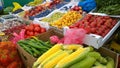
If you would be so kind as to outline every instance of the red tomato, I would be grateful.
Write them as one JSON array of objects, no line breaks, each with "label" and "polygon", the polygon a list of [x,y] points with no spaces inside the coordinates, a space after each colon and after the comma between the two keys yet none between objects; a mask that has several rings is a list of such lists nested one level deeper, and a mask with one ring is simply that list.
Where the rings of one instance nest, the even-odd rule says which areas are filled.
[{"label": "red tomato", "polygon": [[29,31],[33,31],[34,29],[33,25],[29,26],[29,30],[28,28]]},{"label": "red tomato", "polygon": [[94,33],[96,32],[96,28],[91,28],[91,32]]},{"label": "red tomato", "polygon": [[33,33],[36,35],[41,34],[38,32]]},{"label": "red tomato", "polygon": [[8,55],[4,54],[0,57],[0,63],[1,61],[2,65],[7,66],[9,64],[9,60]]},{"label": "red tomato", "polygon": [[102,28],[101,31],[104,29],[104,30],[108,28],[104,25],[102,25],[101,28]]},{"label": "red tomato", "polygon": [[88,34],[91,33],[91,29],[90,26],[88,26],[84,28],[87,32]]},{"label": "red tomato", "polygon": [[29,30],[29,26],[27,26],[26,25],[25,30]]},{"label": "red tomato", "polygon": [[34,30],[36,32],[40,32],[41,28],[39,27],[35,27]]},{"label": "red tomato", "polygon": [[92,27],[96,27],[96,22],[91,22],[90,26]]},{"label": "red tomato", "polygon": [[31,31],[29,35],[32,36],[34,35],[34,32]]},{"label": "red tomato", "polygon": [[35,9],[35,12],[38,13],[40,12],[39,9]]},{"label": "red tomato", "polygon": [[112,23],[112,25],[115,25],[117,22],[117,20],[113,20]]},{"label": "red tomato", "polygon": [[89,22],[85,22],[86,25],[89,25],[91,23]]},{"label": "red tomato", "polygon": [[45,28],[41,28],[41,33],[46,32],[46,29]]},{"label": "red tomato", "polygon": [[30,35],[30,31],[26,31],[26,34],[29,35]]},{"label": "red tomato", "polygon": [[40,25],[38,24],[34,24],[34,27],[40,27]]},{"label": "red tomato", "polygon": [[17,61],[15,61],[13,62],[6,67],[8,68],[19,68],[19,65]]}]

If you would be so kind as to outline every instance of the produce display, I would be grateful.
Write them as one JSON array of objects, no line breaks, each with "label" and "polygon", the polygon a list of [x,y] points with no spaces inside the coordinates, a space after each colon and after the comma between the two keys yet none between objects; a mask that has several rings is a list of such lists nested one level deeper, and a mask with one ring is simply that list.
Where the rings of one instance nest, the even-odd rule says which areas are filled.
[{"label": "produce display", "polygon": [[46,9],[42,7],[44,6],[39,5],[41,6],[37,6],[32,9],[28,11],[25,11],[25,13],[24,17],[31,16],[33,16],[43,11],[44,10]]},{"label": "produce display", "polygon": [[102,57],[100,53],[95,51],[92,47],[84,47],[80,45],[74,45],[76,44],[70,45],[57,44],[55,45],[50,49],[39,57],[35,63],[33,64],[33,68],[45,68],[49,67],[54,68],[94,68],[98,67],[102,68],[106,67],[104,68],[114,68],[114,60],[112,58],[108,57],[104,58],[106,57]]},{"label": "produce display", "polygon": [[3,32],[7,35],[14,33],[14,32],[19,33],[21,29],[24,29],[26,25],[27,24],[20,24],[22,25],[15,26],[5,30]]},{"label": "produce display", "polygon": [[48,9],[35,16],[31,16],[29,17],[32,21],[34,18],[38,18],[46,16],[54,10],[55,9]]},{"label": "produce display", "polygon": [[35,57],[37,58],[38,57],[41,55],[53,46],[49,41],[45,42],[41,41],[43,40],[39,40],[36,38],[30,38],[32,39],[27,39],[18,41],[18,45],[19,45],[30,54]]},{"label": "produce display", "polygon": [[100,0],[96,0],[97,6],[97,8],[95,12],[99,12],[104,13],[111,15],[120,15],[120,10],[119,9],[120,5],[118,4],[120,4],[120,0],[115,0],[117,1],[111,0],[106,0],[102,1]]},{"label": "produce display", "polygon": [[16,45],[9,41],[5,42],[0,42],[0,68],[18,68],[16,67],[20,68],[24,67],[23,66],[22,62],[18,54],[16,47]]},{"label": "produce display", "polygon": [[39,24],[29,24],[31,25],[27,25],[25,28],[25,38],[29,38],[30,36],[34,36],[44,32],[46,32],[46,28],[41,27]]},{"label": "produce display", "polygon": [[120,16],[119,18],[120,12],[120,0],[32,0],[27,4],[23,5],[21,1],[20,5],[17,0],[13,3],[14,9],[12,6],[2,7],[0,5],[0,11],[2,15],[0,15],[0,68],[120,68],[120,41],[119,43],[120,37],[120,29],[119,31],[120,23]]},{"label": "produce display", "polygon": [[[31,9],[32,9],[25,12],[25,16],[24,17],[34,16],[41,13],[42,14],[42,12],[44,12],[45,15],[46,15],[51,12],[46,9],[51,9],[54,8],[56,6],[56,4],[60,4],[61,1],[60,0],[53,0],[52,2],[47,2],[44,4],[39,5]],[[46,11],[46,12],[43,11]],[[48,12],[46,13],[46,12]]]},{"label": "produce display", "polygon": [[56,20],[57,20],[62,17],[65,13],[57,12],[53,13],[50,17],[47,18],[44,18],[40,21],[51,23],[55,21]]},{"label": "produce display", "polygon": [[106,35],[114,26],[117,22],[117,19],[114,19],[108,16],[101,16],[95,15],[87,14],[83,19],[74,24],[75,25],[70,26],[70,28],[82,28],[86,30],[88,32],[86,33],[91,33],[99,35],[103,37],[106,36]]},{"label": "produce display", "polygon": [[78,11],[80,12],[81,15],[83,13],[82,8],[83,7],[75,6],[69,10]]},{"label": "produce display", "polygon": [[82,14],[78,13],[80,12],[74,11],[69,11],[65,14],[59,19],[51,23],[51,27],[52,26],[59,28],[62,28],[66,26],[70,26],[71,25],[82,18]]},{"label": "produce display", "polygon": [[0,26],[0,31],[3,31],[7,29],[11,29],[13,27],[23,24],[24,24],[26,23],[18,19],[16,20],[9,20],[5,22],[4,22],[0,25],[1,27]]},{"label": "produce display", "polygon": [[30,6],[35,6],[40,4],[45,0],[35,0],[33,1],[28,3],[27,5]]}]

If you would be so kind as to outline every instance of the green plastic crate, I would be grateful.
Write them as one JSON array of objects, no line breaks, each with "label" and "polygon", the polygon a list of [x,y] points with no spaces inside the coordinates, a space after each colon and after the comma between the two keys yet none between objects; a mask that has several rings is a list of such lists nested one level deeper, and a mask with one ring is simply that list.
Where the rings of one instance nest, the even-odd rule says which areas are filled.
[{"label": "green plastic crate", "polygon": [[3,0],[4,2],[4,7],[13,6],[13,2],[17,2],[22,6],[23,6],[28,3],[34,0]]}]

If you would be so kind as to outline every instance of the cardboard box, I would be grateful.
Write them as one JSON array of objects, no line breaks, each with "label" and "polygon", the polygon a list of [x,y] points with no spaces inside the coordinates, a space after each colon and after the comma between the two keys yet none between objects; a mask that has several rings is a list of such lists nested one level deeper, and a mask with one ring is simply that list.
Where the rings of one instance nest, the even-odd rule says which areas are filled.
[{"label": "cardboard box", "polygon": [[[17,47],[21,57],[26,67],[31,68],[32,68],[33,63],[38,59],[36,58],[35,58],[27,52],[21,47],[18,45]],[[59,37],[63,37],[63,33],[62,35],[61,31],[57,30],[50,28],[52,29],[50,29],[46,32],[39,35],[36,37],[40,37],[38,38],[43,41],[49,41],[47,40],[51,37],[49,36],[56,35]]]},{"label": "cardboard box", "polygon": [[119,55],[116,53],[104,47],[102,47],[97,50],[100,54],[101,52],[101,55],[106,57],[107,56],[108,56],[114,59],[115,65],[115,67],[113,68],[117,68],[118,64],[118,59]]}]

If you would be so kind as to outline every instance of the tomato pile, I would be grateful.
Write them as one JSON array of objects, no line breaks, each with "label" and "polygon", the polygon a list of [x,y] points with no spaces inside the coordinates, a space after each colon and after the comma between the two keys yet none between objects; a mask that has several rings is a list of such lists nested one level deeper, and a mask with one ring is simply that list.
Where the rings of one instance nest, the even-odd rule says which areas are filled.
[{"label": "tomato pile", "polygon": [[112,29],[117,22],[117,19],[114,19],[108,16],[101,16],[95,15],[87,14],[83,19],[74,24],[75,25],[70,26],[70,28],[82,28],[86,30],[88,32],[86,33],[91,33],[99,35],[103,37]]},{"label": "tomato pile", "polygon": [[26,26],[25,29],[25,38],[29,38],[28,37],[37,35],[41,33],[46,32],[46,29],[42,27],[38,24],[32,24],[34,23],[31,24]]},{"label": "tomato pile", "polygon": [[16,45],[9,41],[7,42],[0,42],[0,68],[20,68],[22,65],[22,63],[17,51],[16,46]]}]

